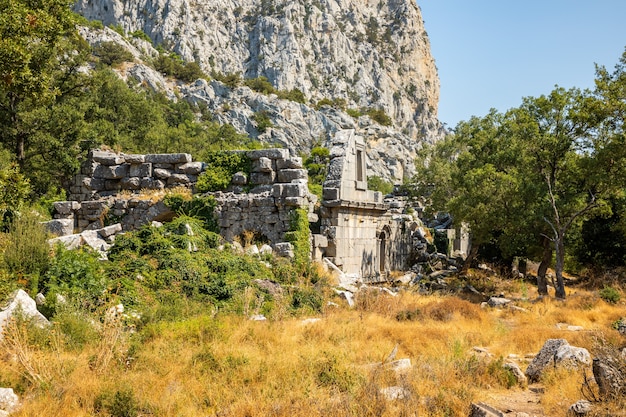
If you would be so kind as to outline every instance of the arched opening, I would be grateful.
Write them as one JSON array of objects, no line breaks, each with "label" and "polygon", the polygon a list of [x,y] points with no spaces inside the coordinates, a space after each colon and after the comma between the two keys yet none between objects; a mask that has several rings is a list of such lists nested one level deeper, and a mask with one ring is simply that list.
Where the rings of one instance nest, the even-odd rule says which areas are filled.
[{"label": "arched opening", "polygon": [[383,230],[380,235],[379,261],[379,271],[382,276],[386,275],[386,254],[387,236],[385,231]]}]

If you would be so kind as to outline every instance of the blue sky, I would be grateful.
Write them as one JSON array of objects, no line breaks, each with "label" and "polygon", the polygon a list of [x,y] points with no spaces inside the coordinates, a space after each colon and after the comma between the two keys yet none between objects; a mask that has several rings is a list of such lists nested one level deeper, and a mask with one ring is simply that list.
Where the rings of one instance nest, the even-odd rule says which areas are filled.
[{"label": "blue sky", "polygon": [[520,105],[523,97],[547,94],[557,85],[564,87],[592,88],[595,76],[595,63],[603,65],[612,70],[626,48],[626,0],[417,0],[431,44],[431,50],[436,62],[441,83],[439,119],[453,129],[459,121],[487,114],[491,107],[502,112]]}]

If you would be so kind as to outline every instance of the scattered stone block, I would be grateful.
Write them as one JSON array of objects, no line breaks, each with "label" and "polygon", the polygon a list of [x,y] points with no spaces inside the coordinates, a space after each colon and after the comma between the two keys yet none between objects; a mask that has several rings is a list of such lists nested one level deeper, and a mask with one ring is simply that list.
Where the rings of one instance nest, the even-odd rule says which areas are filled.
[{"label": "scattered stone block", "polygon": [[92,160],[100,164],[107,166],[119,165],[124,163],[125,159],[123,155],[107,151],[94,150],[90,152]]},{"label": "scattered stone block", "polygon": [[132,165],[139,164],[143,164],[145,161],[145,155],[137,154],[126,154],[128,155],[124,155],[125,162],[130,164]]},{"label": "scattered stone block", "polygon": [[128,175],[129,169],[129,165],[126,164],[122,165],[112,165],[114,166],[99,165],[95,168],[93,176],[94,178],[109,179],[120,179]]},{"label": "scattered stone block", "polygon": [[580,400],[575,403],[569,407],[568,412],[568,416],[577,417],[581,417],[586,415],[592,411],[593,407],[589,401],[585,400]]},{"label": "scattered stone block", "polygon": [[20,289],[12,293],[5,305],[7,305],[0,312],[0,339],[2,339],[3,332],[10,320],[18,314],[32,321],[36,326],[43,327],[49,325],[49,321],[38,311],[36,302],[24,291]]},{"label": "scattered stone block", "polygon": [[178,164],[176,168],[177,172],[182,173],[189,175],[198,175],[203,171],[204,167],[204,163],[202,162],[190,162],[183,164],[179,165]]},{"label": "scattered stone block", "polygon": [[308,178],[308,174],[306,170],[302,169],[284,169],[278,171],[277,178],[278,182],[283,183],[288,183],[294,180],[304,179]]},{"label": "scattered stone block", "polygon": [[0,411],[5,412],[7,416],[14,411],[16,411],[19,406],[19,398],[12,388],[0,388]]},{"label": "scattered stone block", "polygon": [[45,222],[44,223],[46,230],[52,234],[58,236],[64,236],[73,234],[74,228],[74,218],[68,219],[55,219]]},{"label": "scattered stone block", "polygon": [[385,399],[389,401],[400,400],[406,399],[410,397],[410,392],[406,389],[402,387],[396,386],[381,388],[380,393]]},{"label": "scattered stone block", "polygon": [[468,417],[505,417],[505,414],[497,409],[486,404],[481,402],[477,403],[472,403],[470,412]]}]

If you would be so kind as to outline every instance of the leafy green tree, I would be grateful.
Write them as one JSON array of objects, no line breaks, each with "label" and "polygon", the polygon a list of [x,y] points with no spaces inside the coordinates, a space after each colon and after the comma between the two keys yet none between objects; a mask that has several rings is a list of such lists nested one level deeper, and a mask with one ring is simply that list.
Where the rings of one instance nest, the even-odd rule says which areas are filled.
[{"label": "leafy green tree", "polygon": [[0,141],[4,147],[12,150],[18,163],[23,167],[36,145],[38,133],[43,129],[33,116],[41,116],[39,111],[49,107],[73,90],[71,78],[76,75],[76,69],[80,61],[75,53],[71,53],[76,47],[78,37],[75,26],[75,18],[69,7],[74,3],[70,0],[0,0]]},{"label": "leafy green tree", "polygon": [[543,220],[549,225],[550,233],[544,235],[554,243],[555,254],[556,298],[565,298],[563,275],[565,261],[566,241],[568,233],[593,211],[597,211],[607,207],[605,200],[615,189],[611,179],[613,175],[611,167],[599,160],[607,143],[611,142],[606,134],[597,130],[603,117],[597,113],[598,101],[577,89],[566,90],[557,88],[548,95],[535,98],[525,98],[521,108],[511,111],[518,127],[516,135],[525,145],[525,151],[530,159],[533,176],[529,178],[541,182],[543,194],[542,198],[548,213]]},{"label": "leafy green tree", "polygon": [[44,193],[51,178],[56,182],[74,172],[78,166],[78,155],[91,145],[83,140],[83,125],[81,121],[81,111],[76,104],[76,98],[83,94],[89,78],[79,70],[90,50],[78,35],[75,26],[75,15],[70,11],[71,0],[0,0],[0,145],[12,153],[22,172],[29,176],[34,193]]}]

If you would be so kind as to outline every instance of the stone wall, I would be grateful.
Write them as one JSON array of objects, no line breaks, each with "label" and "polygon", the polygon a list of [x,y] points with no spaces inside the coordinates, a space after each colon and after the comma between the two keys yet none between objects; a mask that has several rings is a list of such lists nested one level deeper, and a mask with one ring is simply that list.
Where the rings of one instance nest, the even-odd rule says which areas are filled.
[{"label": "stone wall", "polygon": [[[281,242],[289,229],[293,210],[300,208],[306,209],[310,213],[311,219],[315,220],[313,212],[317,197],[308,191],[308,175],[302,164],[301,157],[291,157],[286,149],[251,150],[247,154],[253,164],[249,179],[235,176],[233,191],[214,193],[218,203],[216,210],[221,235],[228,241],[232,241],[246,232],[255,232],[257,238],[273,243]],[[249,192],[243,192],[244,187],[249,187]]]},{"label": "stone wall", "polygon": [[75,176],[70,187],[69,201],[88,201],[118,194],[124,190],[135,192],[141,190],[160,190],[176,186],[193,187],[197,180],[199,174],[204,170],[205,166],[204,162],[193,162],[191,155],[182,153],[176,154],[149,154],[145,155],[114,153],[110,151],[94,150],[89,153],[87,160],[81,166],[80,174]]},{"label": "stone wall", "polygon": [[[111,152],[94,150],[82,166],[81,173],[74,178],[71,197],[73,201],[55,203],[54,220],[47,225],[55,234],[66,235],[87,230],[98,230],[111,223],[120,223],[123,231],[132,230],[152,221],[168,221],[174,216],[173,212],[163,204],[158,194],[145,192],[179,186],[193,188],[199,176],[208,164],[203,162],[192,162],[190,154],[123,155]],[[264,149],[245,152],[251,161],[251,173],[236,173],[227,191],[212,193],[217,201],[216,214],[222,237],[231,242],[246,232],[252,232],[256,238],[273,243],[282,242],[285,234],[289,229],[293,209],[303,208],[308,211],[312,220],[316,220],[313,210],[317,197],[308,192],[308,176],[300,157],[291,157],[288,149]]]}]

